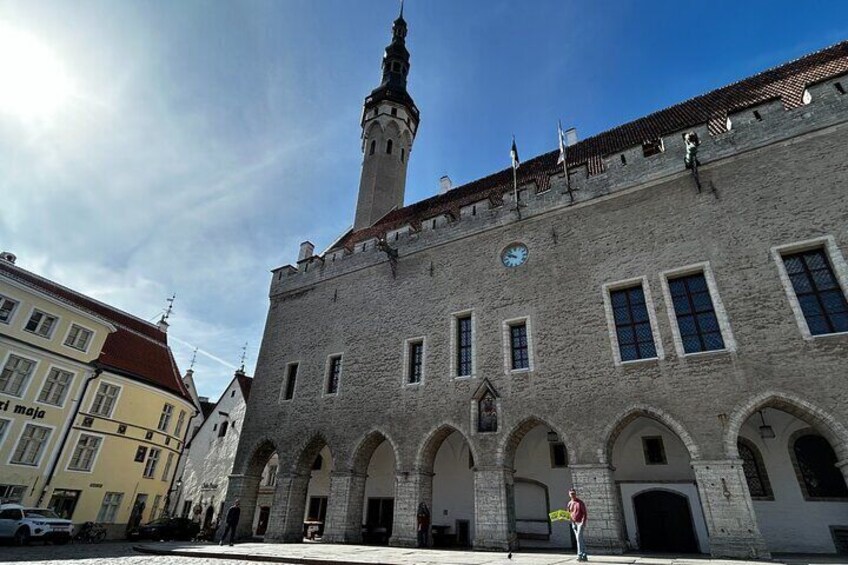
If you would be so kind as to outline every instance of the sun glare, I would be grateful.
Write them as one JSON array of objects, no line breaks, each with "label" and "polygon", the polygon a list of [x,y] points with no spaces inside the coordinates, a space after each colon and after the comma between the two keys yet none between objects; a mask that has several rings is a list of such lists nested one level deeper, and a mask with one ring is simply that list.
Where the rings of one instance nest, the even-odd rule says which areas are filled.
[{"label": "sun glare", "polygon": [[27,119],[50,118],[70,96],[72,89],[71,82],[64,69],[61,62],[48,47],[31,34],[14,29],[0,23],[0,113]]}]

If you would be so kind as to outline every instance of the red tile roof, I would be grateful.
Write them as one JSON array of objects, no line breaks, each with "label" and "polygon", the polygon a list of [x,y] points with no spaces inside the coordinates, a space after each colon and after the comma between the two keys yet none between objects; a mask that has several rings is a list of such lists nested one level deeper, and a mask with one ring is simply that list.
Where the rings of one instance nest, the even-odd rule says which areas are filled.
[{"label": "red tile roof", "polygon": [[0,259],[0,273],[59,300],[111,323],[117,328],[107,338],[97,362],[101,367],[179,395],[191,402],[191,397],[184,385],[167,342],[167,334],[161,331],[157,326],[81,294]]},{"label": "red tile roof", "polygon": [[[781,99],[786,110],[801,106],[803,94],[806,87],[848,72],[848,40],[838,44],[654,113],[586,139],[568,148],[567,155],[568,167],[587,166],[590,176],[604,171],[603,158],[641,144],[646,141],[707,123],[711,134],[725,132],[727,114],[775,99]],[[384,236],[387,232],[410,224],[417,230],[423,220],[445,214],[457,218],[460,208],[487,198],[494,203],[501,203],[503,193],[513,189],[512,169],[508,168],[450,191],[442,195],[435,196],[391,212],[371,227],[349,233],[340,240],[335,248],[352,249],[355,244],[372,238]],[[562,173],[562,166],[557,164],[558,154],[557,150],[536,157],[521,164],[518,170],[518,185],[534,182],[540,192],[550,187],[550,175]]]}]

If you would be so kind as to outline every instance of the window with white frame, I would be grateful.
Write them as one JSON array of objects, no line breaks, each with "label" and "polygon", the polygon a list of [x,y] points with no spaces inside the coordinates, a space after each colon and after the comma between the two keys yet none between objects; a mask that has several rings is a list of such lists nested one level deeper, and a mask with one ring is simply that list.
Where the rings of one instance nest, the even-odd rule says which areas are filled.
[{"label": "window with white frame", "polygon": [[419,384],[422,382],[424,369],[424,342],[423,338],[409,340],[406,342],[407,348],[406,353],[406,384]]},{"label": "window with white frame", "polygon": [[43,454],[52,431],[50,428],[33,424],[26,424],[26,425],[12,456],[11,462],[15,464],[33,466],[38,466],[42,455]]},{"label": "window with white frame", "polygon": [[735,343],[728,318],[720,298],[710,264],[706,262],[660,273],[676,350],[679,356],[715,351],[735,351]]},{"label": "window with white frame", "polygon": [[613,346],[614,358],[617,364],[642,360],[662,358],[662,350],[657,329],[653,305],[646,279],[641,278],[604,285],[604,300],[608,325]]},{"label": "window with white frame", "polygon": [[163,481],[168,481],[170,472],[173,462],[174,454],[173,452],[169,452],[167,457],[166,462],[163,473],[162,478]]},{"label": "window with white frame", "polygon": [[815,336],[837,333],[848,332],[848,304],[846,296],[825,245],[798,251],[781,253],[780,257],[796,301],[810,335]]},{"label": "window with white frame", "polygon": [[338,393],[342,368],[342,355],[334,355],[329,358],[327,378],[326,394],[334,394]]},{"label": "window with white frame", "polygon": [[5,435],[10,426],[10,420],[6,419],[0,419],[0,446],[2,446]]},{"label": "window with white frame", "polygon": [[472,311],[464,313],[457,313],[452,316],[451,328],[452,362],[452,377],[457,378],[470,377],[474,375],[475,369],[475,357],[474,344],[475,336],[474,319]]},{"label": "window with white frame", "polygon": [[503,322],[503,333],[505,357],[505,369],[507,372],[514,371],[527,371],[532,370],[533,361],[532,358],[530,329],[528,319],[524,318],[520,319],[508,320]]},{"label": "window with white frame", "polygon": [[27,331],[48,339],[50,338],[57,321],[56,317],[36,309],[32,313],[24,329]]},{"label": "window with white frame", "polygon": [[0,295],[0,323],[8,324],[12,317],[19,303],[12,299],[2,295]]},{"label": "window with white frame", "polygon": [[35,361],[23,358],[13,354],[10,354],[0,376],[0,392],[12,396],[18,397],[22,396],[24,390],[33,372],[36,365]]},{"label": "window with white frame", "polygon": [[69,332],[64,344],[69,347],[82,351],[86,351],[90,342],[93,332],[76,324],[71,324]]},{"label": "window with white frame", "polygon": [[143,478],[153,478],[156,470],[161,452],[161,449],[155,448],[150,448],[149,450],[147,459],[143,473]]},{"label": "window with white frame", "polygon": [[163,407],[162,413],[160,415],[159,421],[157,426],[158,430],[163,432],[167,432],[173,412],[174,406],[170,404],[166,403]]},{"label": "window with white frame", "polygon": [[73,453],[68,468],[69,470],[90,472],[102,442],[101,437],[85,434],[81,434]]},{"label": "window with white frame", "polygon": [[73,373],[54,367],[50,370],[38,397],[38,401],[42,403],[58,406],[63,405],[73,377]]},{"label": "window with white frame", "polygon": [[90,410],[91,413],[105,417],[110,417],[114,408],[118,395],[120,391],[120,387],[107,383],[100,383]]},{"label": "window with white frame", "polygon": [[123,493],[113,492],[107,492],[104,496],[96,521],[99,523],[108,524],[114,523],[123,498]]},{"label": "window with white frame", "polygon": [[175,436],[180,437],[186,416],[186,412],[182,409],[179,414],[177,422],[174,433]]}]

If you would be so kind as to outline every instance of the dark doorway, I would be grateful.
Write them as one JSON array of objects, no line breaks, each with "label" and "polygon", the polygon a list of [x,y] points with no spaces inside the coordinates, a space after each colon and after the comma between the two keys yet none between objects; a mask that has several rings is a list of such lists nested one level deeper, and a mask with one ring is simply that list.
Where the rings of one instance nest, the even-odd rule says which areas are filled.
[{"label": "dark doorway", "polygon": [[366,527],[364,543],[368,544],[387,545],[392,532],[393,518],[393,498],[369,498],[367,502]]},{"label": "dark doorway", "polygon": [[81,491],[76,490],[54,489],[49,505],[47,506],[62,518],[70,520],[73,516]]},{"label": "dark doorway", "polygon": [[699,553],[689,505],[687,497],[673,492],[658,490],[653,490],[638,494],[633,498],[636,517],[639,543],[639,550],[644,551],[671,553]]},{"label": "dark doorway", "polygon": [[257,536],[264,536],[267,530],[269,516],[270,514],[270,506],[262,506],[260,509],[257,526],[256,533]]}]

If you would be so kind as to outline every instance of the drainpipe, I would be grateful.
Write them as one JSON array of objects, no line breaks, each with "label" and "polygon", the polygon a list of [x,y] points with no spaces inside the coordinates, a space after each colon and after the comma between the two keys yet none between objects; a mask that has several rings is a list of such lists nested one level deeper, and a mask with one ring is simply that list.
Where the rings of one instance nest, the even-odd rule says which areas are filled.
[{"label": "drainpipe", "polygon": [[36,504],[35,507],[41,507],[58,465],[63,453],[75,420],[82,406],[89,384],[100,376],[103,370],[98,367],[84,382],[79,398],[74,408],[73,413],[69,419],[62,439],[58,449],[57,454],[52,463],[49,471]]}]

